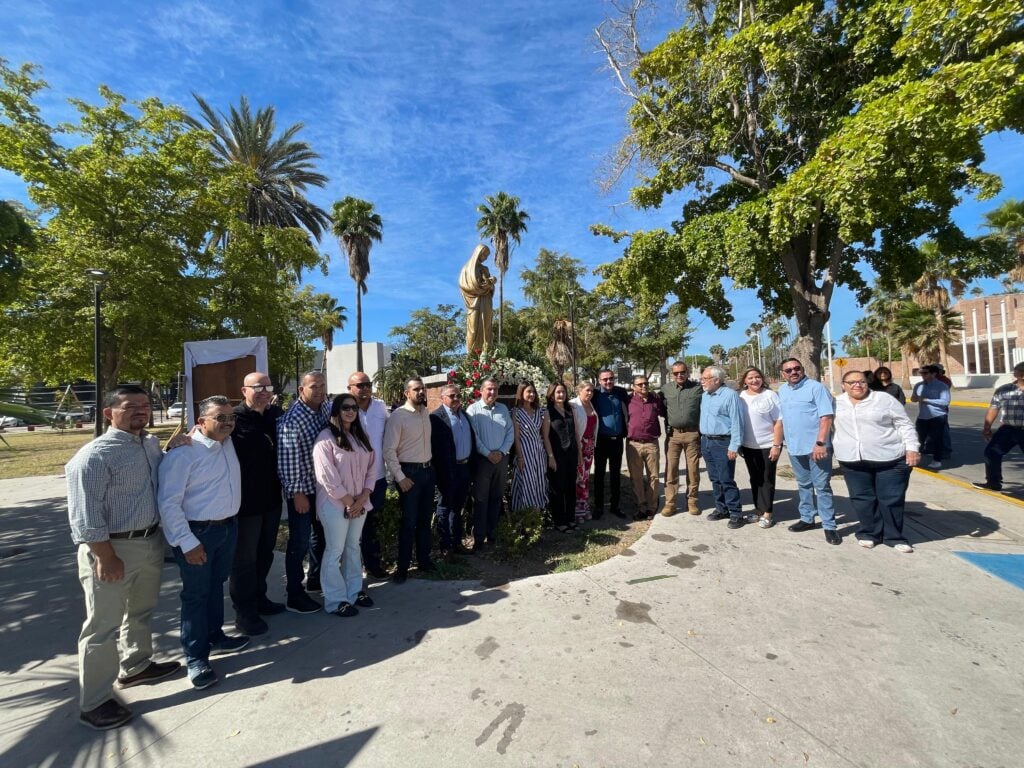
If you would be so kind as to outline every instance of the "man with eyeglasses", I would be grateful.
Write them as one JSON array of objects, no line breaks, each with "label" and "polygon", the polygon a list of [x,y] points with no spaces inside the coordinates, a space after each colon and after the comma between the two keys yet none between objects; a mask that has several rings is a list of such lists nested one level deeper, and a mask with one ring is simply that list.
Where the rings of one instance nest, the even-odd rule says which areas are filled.
[{"label": "man with eyeglasses", "polygon": [[272,601],[267,597],[267,578],[273,562],[274,550],[282,513],[282,491],[277,469],[277,422],[284,411],[273,402],[274,388],[268,375],[262,372],[253,372],[244,377],[242,389],[243,402],[234,408],[235,426],[231,439],[240,464],[241,476],[241,504],[238,517],[238,534],[234,561],[229,581],[229,591],[235,612],[235,628],[244,635],[261,635],[269,629],[261,616],[279,614],[285,610],[285,604]]},{"label": "man with eyeglasses", "polygon": [[666,450],[665,499],[662,515],[667,517],[676,514],[676,500],[679,484],[679,465],[681,456],[685,456],[687,480],[687,508],[690,515],[701,515],[698,503],[699,481],[699,464],[701,452],[700,422],[701,418],[702,386],[689,379],[689,367],[682,361],[675,361],[671,367],[671,379],[663,389],[666,407]]},{"label": "man with eyeglasses", "polygon": [[609,474],[610,498],[608,512],[619,518],[625,517],[620,508],[621,472],[624,444],[627,432],[627,408],[629,393],[622,387],[615,385],[615,375],[608,369],[602,369],[598,375],[598,389],[591,401],[599,417],[594,459],[594,504],[593,519],[600,519],[604,511],[604,479],[606,468]]},{"label": "man with eyeglasses", "polygon": [[658,508],[660,463],[659,441],[661,434],[660,418],[665,417],[665,407],[662,399],[649,391],[649,382],[645,375],[634,376],[632,393],[628,406],[627,444],[626,448],[627,464],[633,489],[637,500],[637,511],[633,518],[638,521],[651,519]]},{"label": "man with eyeglasses", "polygon": [[453,384],[446,384],[441,391],[441,405],[430,414],[432,461],[434,468],[437,487],[440,497],[436,513],[436,524],[442,556],[447,559],[456,554],[469,554],[463,544],[462,512],[469,494],[471,479],[471,461],[474,449],[474,435],[467,415],[462,411],[459,387]]},{"label": "man with eyeglasses", "polygon": [[431,542],[431,523],[435,490],[435,479],[432,463],[430,418],[426,406],[426,394],[423,381],[415,376],[407,381],[404,389],[405,403],[391,412],[386,425],[383,444],[384,459],[398,486],[402,513],[399,535],[398,566],[393,578],[398,585],[406,582],[415,546],[418,569],[423,572],[434,571],[435,567],[430,558]]},{"label": "man with eyeglasses", "polygon": [[820,382],[806,378],[801,361],[789,357],[779,366],[784,380],[779,390],[781,419],[791,464],[798,486],[800,520],[789,526],[789,531],[800,532],[815,528],[815,515],[820,517],[826,540],[831,545],[841,544],[835,519],[833,497],[830,481],[832,470],[830,445],[834,411],[832,395]]},{"label": "man with eyeglasses", "polygon": [[241,477],[238,459],[230,437],[235,425],[235,415],[228,399],[223,396],[211,396],[198,404],[198,430],[193,432],[191,444],[177,448],[166,455],[160,465],[158,500],[160,516],[168,543],[173,547],[182,580],[180,634],[190,681],[196,689],[202,690],[217,683],[219,679],[209,663],[209,656],[241,650],[249,644],[249,636],[227,636],[223,630],[223,586],[231,571],[237,537],[237,516],[241,502]]},{"label": "man with eyeglasses", "polygon": [[[323,607],[307,593],[320,591],[320,568],[325,546],[324,530],[315,513],[316,484],[312,458],[312,449],[318,435],[327,425],[331,406],[326,400],[326,378],[320,371],[310,371],[303,376],[299,388],[299,396],[277,422],[278,448],[278,471],[287,504],[289,534],[285,558],[287,599],[286,604],[287,611],[299,613],[315,613]],[[303,583],[304,570],[303,563],[308,553],[309,567],[304,588]]]},{"label": "man with eyeglasses", "polygon": [[106,433],[83,446],[66,466],[69,520],[72,538],[77,547],[78,574],[85,598],[85,618],[78,641],[80,723],[96,730],[106,730],[126,724],[134,714],[111,695],[115,679],[120,689],[154,683],[177,673],[180,662],[152,662],[153,645],[150,621],[159,596],[164,549],[157,504],[158,468],[163,458],[158,439],[145,431],[151,414],[147,391],[135,385],[122,385],[105,395],[99,416],[112,424]]},{"label": "man with eyeglasses", "polygon": [[377,532],[378,517],[385,504],[387,483],[385,464],[383,454],[383,438],[388,415],[387,406],[383,401],[372,396],[372,383],[366,372],[355,372],[348,378],[348,390],[356,398],[360,422],[374,452],[375,485],[370,497],[371,509],[366,513],[360,542],[363,565],[369,575],[379,579],[387,576],[381,558],[381,548]]},{"label": "man with eyeglasses", "polygon": [[735,463],[742,441],[742,418],[739,397],[736,391],[725,385],[726,377],[725,370],[718,366],[708,366],[703,370],[700,381],[702,391],[699,421],[701,446],[713,492],[715,509],[708,517],[709,521],[729,518],[728,528],[741,529],[749,520],[742,512],[740,492],[735,480]]},{"label": "man with eyeglasses", "polygon": [[948,427],[948,415],[951,396],[949,387],[938,379],[938,365],[924,365],[920,370],[922,381],[915,385],[911,398],[912,402],[920,404],[915,426],[920,440],[922,453],[932,453],[932,461],[927,465],[928,469],[936,470],[942,467],[942,461],[946,456],[944,434]]},{"label": "man with eyeglasses", "polygon": [[474,433],[475,462],[472,471],[472,490],[474,501],[474,552],[480,552],[488,544],[494,543],[506,482],[508,466],[508,456],[514,441],[514,428],[510,412],[504,404],[497,402],[498,384],[494,378],[486,378],[480,382],[481,398],[465,409]]}]

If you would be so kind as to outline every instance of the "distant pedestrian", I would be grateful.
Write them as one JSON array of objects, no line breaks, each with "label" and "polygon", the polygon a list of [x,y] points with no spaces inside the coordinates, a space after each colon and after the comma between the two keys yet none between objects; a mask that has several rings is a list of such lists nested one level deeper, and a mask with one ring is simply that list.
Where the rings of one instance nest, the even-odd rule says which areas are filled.
[{"label": "distant pedestrian", "polygon": [[577,396],[570,401],[573,407],[575,425],[580,449],[580,459],[577,469],[575,518],[577,525],[591,518],[590,501],[590,471],[593,460],[598,421],[598,415],[592,403],[594,388],[592,382],[584,381],[577,386]]},{"label": "distant pedestrian", "polygon": [[878,391],[886,393],[898,400],[902,406],[906,404],[906,396],[900,385],[896,383],[893,379],[892,371],[887,367],[881,366],[874,371],[874,380],[869,382],[869,388],[874,391]]},{"label": "distant pedestrian", "polygon": [[575,488],[580,452],[572,407],[568,401],[568,390],[562,382],[556,382],[550,386],[547,392],[547,408],[549,423],[548,463],[549,503],[553,525],[557,531],[565,533],[576,528],[575,515]]},{"label": "distant pedestrian", "polygon": [[661,418],[665,416],[664,399],[649,391],[649,380],[645,375],[634,376],[632,393],[628,406],[628,417],[626,454],[630,477],[637,503],[637,509],[634,520],[652,519],[658,508],[659,491]]},{"label": "distant pedestrian", "polygon": [[[974,483],[975,487],[998,492],[1002,491],[1002,460],[1015,446],[1024,451],[1024,363],[1017,363],[1013,369],[1014,382],[1003,385],[996,389],[985,417],[982,434],[987,443],[984,453],[986,479],[984,483]],[[1000,417],[1000,425],[993,435],[992,427],[997,417]]]},{"label": "distant pedestrian", "polygon": [[701,399],[704,391],[698,382],[691,380],[688,366],[681,360],[673,363],[671,367],[671,379],[663,388],[666,411],[666,444],[665,499],[661,514],[669,517],[676,513],[676,500],[680,483],[679,458],[685,460],[687,508],[689,514],[698,516],[701,512],[698,501],[700,475],[699,470],[701,440],[699,431]]},{"label": "distant pedestrian", "polygon": [[163,457],[158,439],[145,431],[151,414],[147,392],[139,386],[120,386],[105,395],[100,416],[112,424],[106,433],[82,447],[67,465],[68,510],[72,539],[77,546],[78,575],[85,597],[85,618],[78,641],[80,723],[100,731],[125,725],[134,714],[111,694],[116,679],[119,689],[155,682],[177,673],[180,662],[154,662],[150,620],[159,596],[164,548],[157,505],[158,469]]},{"label": "distant pedestrian", "polygon": [[725,385],[726,377],[725,371],[717,366],[708,366],[703,371],[700,379],[703,390],[700,409],[701,450],[712,486],[715,508],[708,516],[709,521],[729,518],[728,528],[733,529],[740,528],[748,521],[742,512],[740,493],[735,480],[735,463],[742,440],[742,418],[738,395],[733,389]]},{"label": "distant pedestrian", "polygon": [[625,517],[620,508],[621,470],[625,439],[627,434],[627,406],[629,394],[624,388],[616,385],[614,374],[608,369],[602,369],[598,375],[599,387],[593,398],[593,403],[599,417],[599,421],[594,460],[594,518],[598,519],[604,510],[604,478],[607,467],[610,495],[608,513],[620,518]]},{"label": "distant pedestrian", "polygon": [[791,464],[798,486],[800,520],[789,526],[789,531],[800,532],[815,528],[815,514],[820,517],[828,544],[839,545],[843,542],[836,529],[833,496],[830,482],[832,471],[830,444],[834,410],[832,395],[820,382],[807,378],[801,362],[795,358],[788,358],[782,362],[780,370],[785,381],[779,388],[780,408],[784,438]]},{"label": "distant pedestrian", "polygon": [[848,488],[851,503],[860,521],[857,537],[860,546],[870,549],[886,541],[902,554],[914,551],[903,535],[905,497],[911,470],[919,461],[919,442],[914,427],[902,406],[893,398],[882,392],[869,390],[867,380],[859,371],[846,373],[842,382],[844,392],[836,400],[834,450]]},{"label": "distant pedestrian", "polygon": [[937,379],[938,371],[937,366],[927,365],[920,369],[922,381],[915,385],[911,400],[919,405],[916,427],[921,446],[921,453],[931,453],[933,459],[926,467],[930,469],[941,469],[943,459],[947,457],[944,445],[944,432],[947,427],[950,401],[950,391],[948,386]]},{"label": "distant pedestrian", "polygon": [[773,527],[773,507],[777,462],[783,445],[780,403],[778,395],[766,386],[763,374],[757,367],[749,367],[741,377],[742,388],[739,393],[743,426],[743,438],[741,450],[748,472],[755,511],[759,516],[758,526],[765,529]]}]

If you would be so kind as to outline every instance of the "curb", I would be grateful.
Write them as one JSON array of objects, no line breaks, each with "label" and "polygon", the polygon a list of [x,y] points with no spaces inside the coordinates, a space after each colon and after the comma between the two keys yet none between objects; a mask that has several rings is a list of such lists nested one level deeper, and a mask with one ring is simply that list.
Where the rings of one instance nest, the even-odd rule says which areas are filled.
[{"label": "curb", "polygon": [[1019,507],[1024,508],[1024,501],[1018,499],[1001,493],[984,489],[978,488],[967,482],[952,477],[928,470],[918,466],[914,467],[914,471],[921,473],[930,477],[944,481],[953,485],[1009,503]]},{"label": "curb", "polygon": [[990,404],[986,403],[966,401],[951,401],[949,405],[959,407],[977,408],[981,408],[988,409]]}]

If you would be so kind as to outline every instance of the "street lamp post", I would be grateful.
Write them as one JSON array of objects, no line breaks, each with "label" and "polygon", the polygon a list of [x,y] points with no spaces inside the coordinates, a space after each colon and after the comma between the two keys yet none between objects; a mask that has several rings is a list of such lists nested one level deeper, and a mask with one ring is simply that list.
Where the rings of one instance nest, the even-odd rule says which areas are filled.
[{"label": "street lamp post", "polygon": [[101,290],[109,274],[104,270],[96,268],[90,268],[85,270],[86,275],[92,279],[94,291],[94,366],[95,388],[94,435],[98,437],[102,435],[103,429],[102,403],[103,389],[101,361]]},{"label": "street lamp post", "polygon": [[571,334],[571,343],[572,347],[571,351],[572,365],[573,371],[572,371],[574,390],[578,383],[577,362],[576,335],[575,316],[574,314],[576,290],[568,289],[566,293],[569,303]]}]

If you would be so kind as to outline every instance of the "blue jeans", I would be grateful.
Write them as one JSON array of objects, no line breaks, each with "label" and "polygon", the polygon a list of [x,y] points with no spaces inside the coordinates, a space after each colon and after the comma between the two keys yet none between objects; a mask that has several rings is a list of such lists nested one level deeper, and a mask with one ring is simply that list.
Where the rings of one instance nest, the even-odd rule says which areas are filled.
[{"label": "blue jeans", "polygon": [[831,453],[819,461],[813,460],[810,455],[790,456],[791,465],[798,484],[799,510],[800,519],[807,523],[813,523],[816,513],[821,518],[823,530],[836,530],[832,489],[830,483],[832,469]]},{"label": "blue jeans", "polygon": [[304,572],[303,563],[305,556],[309,554],[309,581],[320,582],[320,565],[323,555],[325,543],[323,528],[316,516],[316,500],[315,491],[305,494],[310,506],[309,511],[305,514],[296,513],[293,497],[287,497],[288,528],[289,532],[285,557],[285,566],[288,596],[293,597],[304,593],[303,582]]},{"label": "blue jeans", "polygon": [[998,489],[1002,488],[1002,461],[1004,456],[1012,450],[1015,446],[1024,451],[1024,428],[1004,424],[997,429],[987,444],[984,450],[986,481],[990,487]]},{"label": "blue jeans", "polygon": [[435,486],[433,467],[401,463],[402,472],[414,483],[408,492],[400,492],[402,518],[399,533],[399,550],[397,572],[403,574],[407,572],[411,564],[414,542],[416,551],[417,563],[422,569],[431,565],[430,552],[432,543],[431,530],[431,521],[433,513]]},{"label": "blue jeans", "polygon": [[856,538],[874,542],[907,543],[903,533],[903,523],[906,491],[909,483],[911,469],[904,458],[889,462],[840,462],[849,493],[851,503],[861,524]]},{"label": "blue jeans", "polygon": [[369,572],[382,570],[381,555],[381,547],[377,533],[377,525],[378,515],[383,511],[386,499],[387,479],[384,477],[377,480],[369,499],[372,508],[364,517],[360,546],[363,564]]},{"label": "blue jeans", "polygon": [[462,512],[468,497],[471,477],[469,462],[461,464],[454,464],[451,486],[441,493],[441,498],[436,511],[436,525],[439,537],[440,549],[450,551],[457,545],[461,545],[463,538],[463,527]]},{"label": "blue jeans", "polygon": [[226,638],[222,628],[224,617],[224,601],[223,586],[231,571],[237,538],[237,519],[233,517],[223,522],[189,522],[191,531],[201,544],[206,554],[206,563],[194,565],[187,562],[180,547],[175,547],[173,551],[180,570],[182,583],[181,600],[180,636],[188,667],[194,669],[207,665],[211,644]]},{"label": "blue jeans", "polygon": [[727,512],[732,519],[739,519],[741,515],[741,502],[739,490],[734,478],[736,461],[728,458],[728,440],[714,439],[702,434],[701,439],[701,450],[712,486],[713,496],[717,512]]}]

